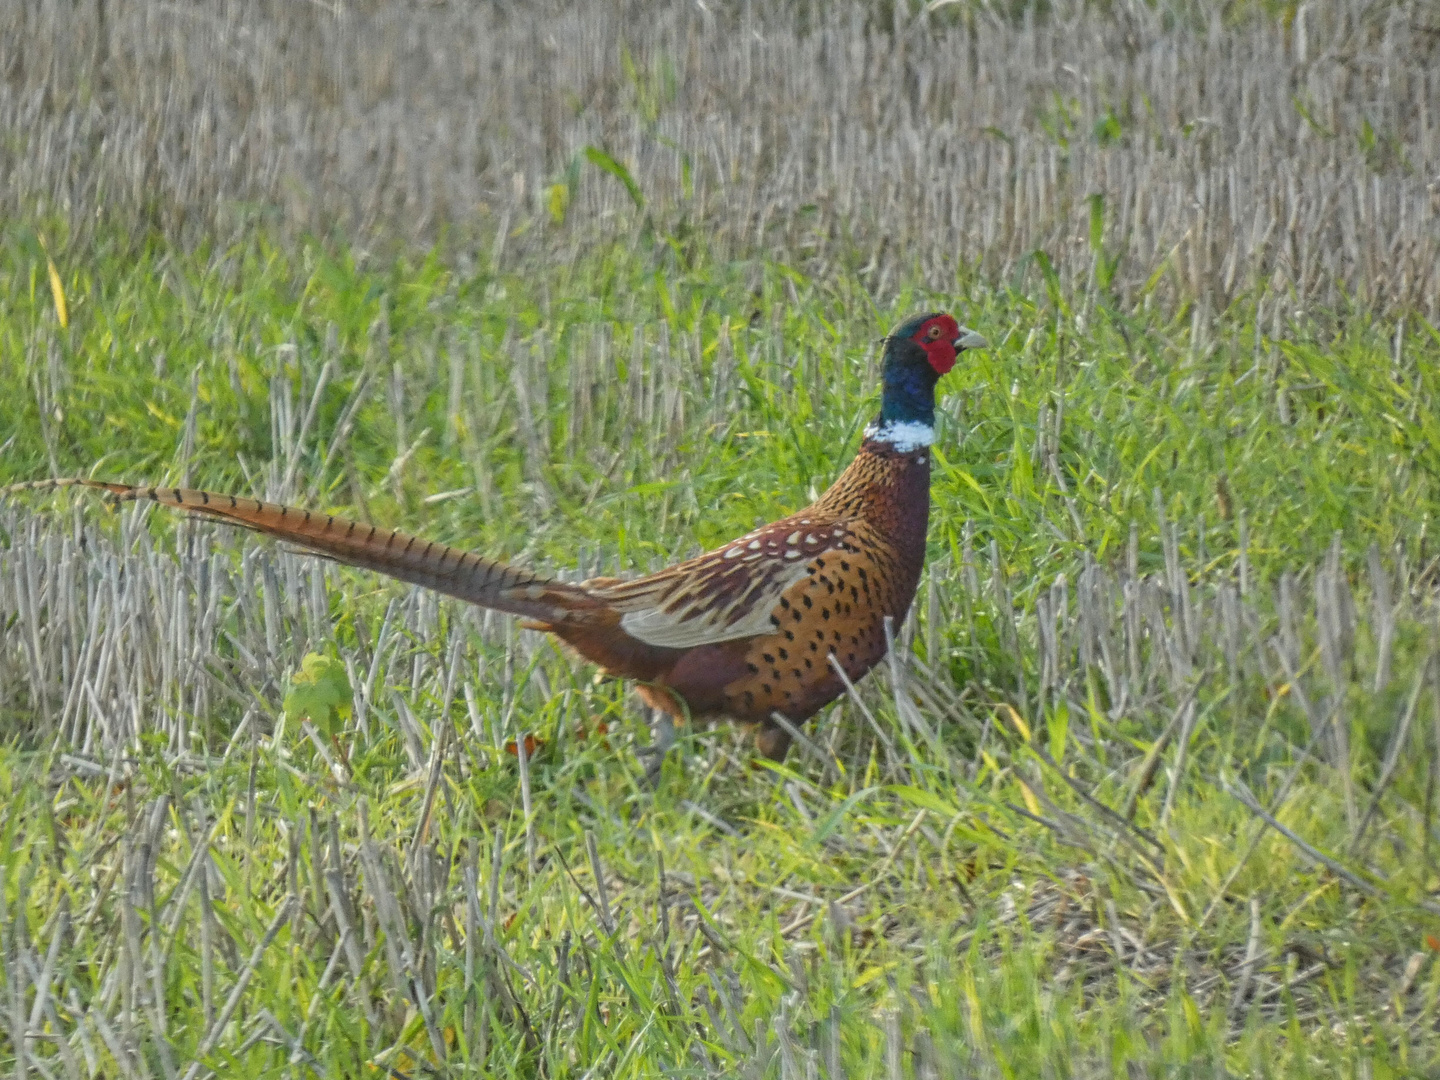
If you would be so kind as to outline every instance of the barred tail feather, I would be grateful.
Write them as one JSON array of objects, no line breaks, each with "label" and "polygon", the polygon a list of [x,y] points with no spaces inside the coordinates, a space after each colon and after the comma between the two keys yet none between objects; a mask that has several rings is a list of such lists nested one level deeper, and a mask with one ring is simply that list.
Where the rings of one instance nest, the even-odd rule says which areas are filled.
[{"label": "barred tail feather", "polygon": [[362,524],[349,519],[243,497],[185,488],[136,486],[85,479],[57,479],[20,484],[0,490],[0,495],[74,487],[102,490],[116,501],[151,501],[197,515],[252,529],[338,561],[428,588],[482,606],[551,624],[569,622],[596,614],[606,606],[581,587],[541,577],[526,570],[400,532]]}]

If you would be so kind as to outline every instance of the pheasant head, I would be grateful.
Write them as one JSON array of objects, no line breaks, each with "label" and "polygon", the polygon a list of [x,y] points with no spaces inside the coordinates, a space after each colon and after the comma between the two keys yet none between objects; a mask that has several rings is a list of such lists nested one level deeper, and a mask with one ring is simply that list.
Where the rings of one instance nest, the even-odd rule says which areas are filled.
[{"label": "pheasant head", "polygon": [[903,450],[930,444],[933,438],[935,388],[940,378],[953,368],[959,354],[965,350],[986,348],[987,342],[981,335],[959,324],[952,316],[942,313],[925,313],[903,322],[886,340],[882,369],[883,396],[880,415],[866,432],[868,438],[891,443]]}]

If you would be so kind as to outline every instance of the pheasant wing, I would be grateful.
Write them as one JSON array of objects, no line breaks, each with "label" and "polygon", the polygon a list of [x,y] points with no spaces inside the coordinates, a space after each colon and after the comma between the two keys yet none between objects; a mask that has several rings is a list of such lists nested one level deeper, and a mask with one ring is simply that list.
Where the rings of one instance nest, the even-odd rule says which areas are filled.
[{"label": "pheasant wing", "polygon": [[774,627],[772,616],[786,590],[813,570],[816,559],[844,549],[851,532],[845,522],[801,513],[755,530],[721,547],[645,578],[618,584],[587,583],[587,592],[621,614],[620,627],[639,641],[662,648],[686,649],[769,633]]}]

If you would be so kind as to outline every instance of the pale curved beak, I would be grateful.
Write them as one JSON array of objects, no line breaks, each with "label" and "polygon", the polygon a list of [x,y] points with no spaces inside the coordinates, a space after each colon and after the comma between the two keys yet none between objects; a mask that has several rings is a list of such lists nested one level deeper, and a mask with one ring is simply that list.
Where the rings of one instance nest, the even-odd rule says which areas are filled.
[{"label": "pale curved beak", "polygon": [[965,327],[960,327],[960,335],[954,342],[954,346],[957,352],[968,350],[985,349],[989,347],[988,341],[980,333]]}]

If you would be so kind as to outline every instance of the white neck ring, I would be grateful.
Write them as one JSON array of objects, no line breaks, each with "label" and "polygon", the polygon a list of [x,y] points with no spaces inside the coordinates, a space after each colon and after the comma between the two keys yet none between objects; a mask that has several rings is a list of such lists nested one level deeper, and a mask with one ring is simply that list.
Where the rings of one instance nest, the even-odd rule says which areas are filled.
[{"label": "white neck ring", "polygon": [[868,425],[864,432],[866,440],[888,443],[898,452],[907,453],[931,446],[935,438],[934,427],[928,424],[911,421],[890,421]]}]

